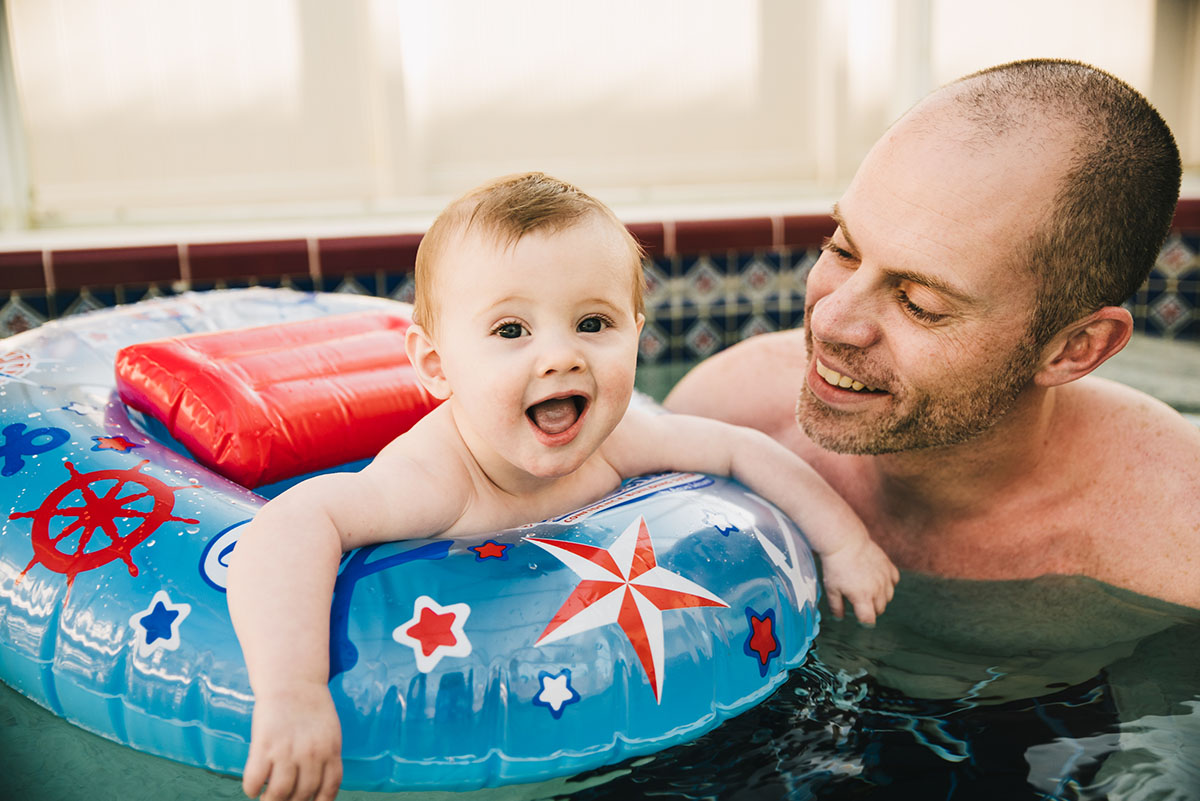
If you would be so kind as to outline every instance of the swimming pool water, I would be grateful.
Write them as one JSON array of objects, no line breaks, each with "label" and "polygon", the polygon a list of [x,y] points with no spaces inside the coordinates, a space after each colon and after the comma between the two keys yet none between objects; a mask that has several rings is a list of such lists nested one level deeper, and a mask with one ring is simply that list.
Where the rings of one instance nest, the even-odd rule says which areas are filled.
[{"label": "swimming pool water", "polygon": [[[1159,602],[1086,579],[1059,576],[1013,582],[970,582],[905,574],[892,605],[873,630],[826,616],[811,660],[765,703],[693,742],[647,758],[570,779],[466,794],[340,794],[347,801],[398,799],[571,799],[575,801],[624,801],[631,798],[715,799],[1138,799],[1172,801],[1200,798],[1200,612]],[[238,781],[142,754],[78,730],[0,684],[0,799],[112,801],[230,799],[242,798]]]}]

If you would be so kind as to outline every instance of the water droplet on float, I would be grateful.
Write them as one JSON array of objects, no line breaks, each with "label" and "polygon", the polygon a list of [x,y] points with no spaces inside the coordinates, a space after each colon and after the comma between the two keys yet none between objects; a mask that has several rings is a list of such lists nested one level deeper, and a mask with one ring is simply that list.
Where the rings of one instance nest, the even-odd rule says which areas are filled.
[{"label": "water droplet on float", "polygon": [[190,535],[195,535],[200,533],[199,528],[189,528],[185,531]]},{"label": "water droplet on float", "polygon": [[536,563],[532,562],[529,563],[529,568],[532,570],[536,570],[538,566],[537,565]]}]

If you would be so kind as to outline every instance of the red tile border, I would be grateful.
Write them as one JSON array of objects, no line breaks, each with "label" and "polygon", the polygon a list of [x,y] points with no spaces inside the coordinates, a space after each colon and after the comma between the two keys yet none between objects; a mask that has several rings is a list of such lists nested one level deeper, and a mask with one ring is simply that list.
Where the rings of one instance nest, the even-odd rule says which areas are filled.
[{"label": "red tile border", "polygon": [[1181,198],[1178,202],[1172,226],[1172,230],[1182,231],[1190,233],[1200,232],[1200,197],[1195,198]]},{"label": "red tile border", "polygon": [[836,225],[829,214],[816,214],[814,215],[804,215],[786,216],[783,220],[783,245],[792,248],[810,248],[819,246],[835,230]]},{"label": "red tile border", "polygon": [[43,265],[43,255],[41,251],[23,251],[19,252],[0,252],[0,290],[42,290],[46,289]]},{"label": "red tile border", "polygon": [[253,277],[273,277],[285,275],[307,275],[309,271],[308,241],[302,239],[196,244],[187,247],[191,281],[205,281]]},{"label": "red tile border", "polygon": [[675,249],[678,254],[689,255],[704,252],[719,252],[731,250],[752,250],[758,248],[770,248],[773,244],[773,230],[771,218],[757,218],[701,220],[695,221],[680,221],[676,223]]},{"label": "red tile border", "polygon": [[652,260],[666,255],[666,240],[663,222],[643,222],[626,224],[627,229],[642,246],[648,258]]},{"label": "red tile border", "polygon": [[55,289],[77,289],[83,287],[105,287],[124,284],[145,284],[179,280],[180,274],[178,247],[173,244],[141,247],[64,250],[52,252],[52,275]]},{"label": "red tile border", "polygon": [[403,234],[399,235],[386,235],[321,239],[317,242],[321,274],[329,276],[370,273],[381,271],[394,273],[399,272],[411,272],[414,268],[417,249],[424,234]]}]

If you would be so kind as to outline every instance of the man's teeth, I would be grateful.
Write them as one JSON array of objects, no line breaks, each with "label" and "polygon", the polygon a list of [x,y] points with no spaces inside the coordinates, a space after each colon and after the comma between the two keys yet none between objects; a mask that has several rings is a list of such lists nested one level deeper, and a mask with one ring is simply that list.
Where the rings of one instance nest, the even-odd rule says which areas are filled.
[{"label": "man's teeth", "polygon": [[857,380],[839,373],[826,366],[817,360],[816,368],[819,375],[828,383],[838,387],[851,389],[856,392],[864,390],[869,391],[876,391],[875,388],[868,386]]}]

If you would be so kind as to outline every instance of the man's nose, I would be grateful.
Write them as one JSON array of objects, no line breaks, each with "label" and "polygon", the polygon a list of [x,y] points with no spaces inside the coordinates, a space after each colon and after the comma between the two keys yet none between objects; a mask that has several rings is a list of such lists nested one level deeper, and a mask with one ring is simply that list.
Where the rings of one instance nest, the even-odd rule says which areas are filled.
[{"label": "man's nose", "polygon": [[839,275],[833,270],[818,272],[818,266],[810,273],[806,292],[809,303],[809,328],[814,338],[824,342],[866,348],[876,343],[880,337],[879,314],[879,289],[874,285],[869,271],[861,266],[853,271]]}]

